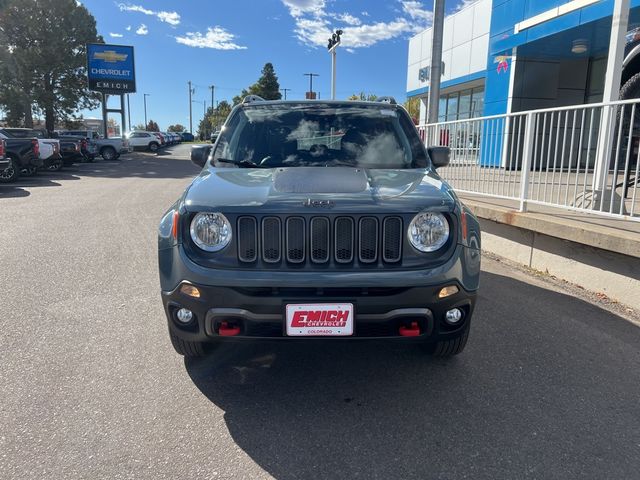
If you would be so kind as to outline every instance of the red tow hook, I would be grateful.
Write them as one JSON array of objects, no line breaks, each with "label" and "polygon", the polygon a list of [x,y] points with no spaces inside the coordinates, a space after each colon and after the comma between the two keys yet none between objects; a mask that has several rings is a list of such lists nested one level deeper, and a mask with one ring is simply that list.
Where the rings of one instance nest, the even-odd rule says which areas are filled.
[{"label": "red tow hook", "polygon": [[405,326],[405,325],[399,327],[399,332],[400,336],[410,337],[419,336],[420,334],[420,328],[417,321],[413,321],[409,326]]},{"label": "red tow hook", "polygon": [[222,322],[220,325],[218,332],[220,336],[234,336],[239,334],[240,332],[240,327],[231,325],[227,322]]}]

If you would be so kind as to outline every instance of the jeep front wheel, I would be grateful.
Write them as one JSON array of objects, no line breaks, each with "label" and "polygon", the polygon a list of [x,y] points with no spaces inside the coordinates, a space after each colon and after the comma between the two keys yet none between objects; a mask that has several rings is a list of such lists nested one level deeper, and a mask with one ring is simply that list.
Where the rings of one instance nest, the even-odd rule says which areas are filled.
[{"label": "jeep front wheel", "polygon": [[467,344],[470,328],[468,323],[460,336],[450,340],[442,340],[434,343],[428,344],[425,346],[428,353],[435,357],[445,358],[454,356],[462,352]]},{"label": "jeep front wheel", "polygon": [[203,356],[207,353],[209,349],[209,345],[205,343],[201,342],[196,342],[188,341],[184,340],[179,337],[169,328],[169,331],[171,342],[174,348],[177,353],[186,357],[198,357]]}]

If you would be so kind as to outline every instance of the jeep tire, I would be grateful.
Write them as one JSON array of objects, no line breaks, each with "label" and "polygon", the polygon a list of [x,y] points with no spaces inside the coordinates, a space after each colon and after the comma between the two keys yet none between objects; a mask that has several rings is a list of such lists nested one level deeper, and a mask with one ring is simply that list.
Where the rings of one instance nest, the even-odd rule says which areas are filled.
[{"label": "jeep tire", "polygon": [[186,357],[200,357],[205,355],[209,350],[209,345],[205,343],[201,342],[196,342],[188,341],[184,340],[179,337],[169,328],[169,332],[172,345],[177,353]]},{"label": "jeep tire", "polygon": [[445,358],[457,355],[463,351],[466,345],[469,335],[470,328],[468,322],[467,325],[464,329],[463,333],[458,337],[450,340],[443,340],[433,343],[428,344],[425,346],[428,353],[435,357]]}]

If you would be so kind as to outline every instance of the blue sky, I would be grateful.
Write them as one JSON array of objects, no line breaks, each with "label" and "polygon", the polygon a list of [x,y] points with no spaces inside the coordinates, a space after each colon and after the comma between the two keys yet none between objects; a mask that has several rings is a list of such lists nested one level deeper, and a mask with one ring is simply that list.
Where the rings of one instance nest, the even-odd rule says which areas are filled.
[{"label": "blue sky", "polygon": [[[405,99],[406,70],[408,38],[431,24],[432,0],[393,0],[375,1],[341,0],[189,0],[182,2],[163,0],[80,0],[97,19],[98,31],[108,43],[135,46],[137,93],[130,97],[132,124],[144,122],[143,93],[147,93],[147,115],[165,129],[171,124],[180,123],[188,127],[189,119],[187,82],[191,80],[195,86],[193,113],[194,131],[203,114],[203,100],[210,106],[211,92],[207,87],[215,84],[215,100],[230,99],[257,80],[264,62],[273,62],[281,88],[291,89],[286,95],[291,99],[303,98],[308,85],[307,71],[320,74],[314,80],[314,90],[319,91],[321,98],[330,98],[330,57],[326,50],[327,39],[332,30],[339,28],[345,31],[338,54],[337,79],[337,99],[362,91],[382,95],[393,95],[400,101]],[[474,0],[447,0],[446,9],[449,13]],[[100,117],[100,111],[85,111],[84,117]]]}]

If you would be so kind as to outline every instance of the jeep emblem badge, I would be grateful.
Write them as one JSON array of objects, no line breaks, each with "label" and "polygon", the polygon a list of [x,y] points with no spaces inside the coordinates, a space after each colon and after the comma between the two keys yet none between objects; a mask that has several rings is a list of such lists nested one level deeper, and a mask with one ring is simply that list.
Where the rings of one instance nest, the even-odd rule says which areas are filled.
[{"label": "jeep emblem badge", "polygon": [[308,207],[333,208],[332,207],[334,206],[334,202],[330,200],[314,200],[310,198],[309,198],[304,201],[303,202],[303,206]]}]

